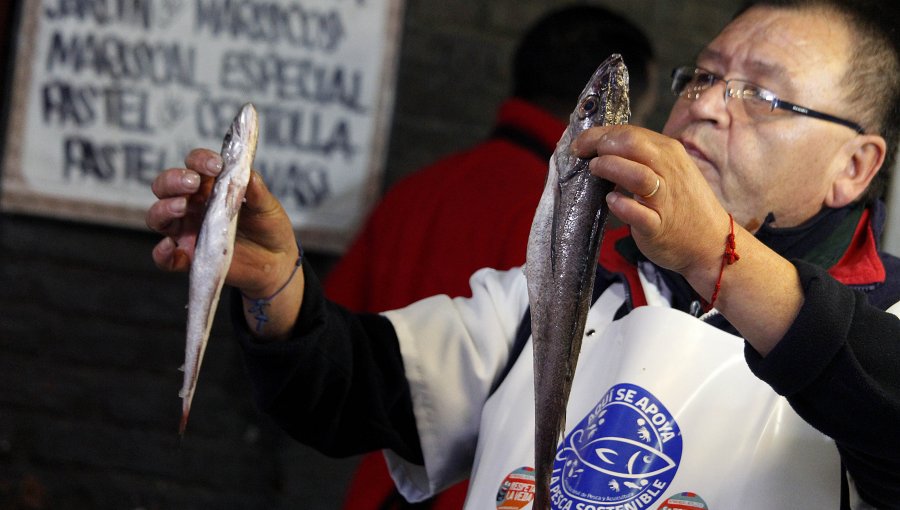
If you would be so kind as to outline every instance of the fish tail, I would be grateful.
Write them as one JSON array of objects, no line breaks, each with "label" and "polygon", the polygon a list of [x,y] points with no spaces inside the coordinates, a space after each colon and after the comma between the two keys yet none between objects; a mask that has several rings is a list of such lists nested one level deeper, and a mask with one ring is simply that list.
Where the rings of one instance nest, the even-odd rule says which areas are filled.
[{"label": "fish tail", "polygon": [[532,510],[550,510],[550,484],[554,463],[562,433],[565,429],[566,414],[565,409],[568,393],[566,383],[561,388],[558,381],[549,381],[551,388],[544,392],[551,395],[563,395],[559,398],[541,404],[545,412],[546,423],[551,424],[550,428],[538,424],[535,433],[535,455],[536,460],[534,505]]},{"label": "fish tail", "polygon": [[[552,470],[552,464],[548,465],[545,463],[537,463],[535,475],[535,491],[533,500],[534,504],[532,510],[550,510],[550,488],[549,488]],[[542,456],[547,459],[547,455],[555,455],[556,444],[554,444],[549,448],[541,448],[537,454]]]},{"label": "fish tail", "polygon": [[192,399],[193,395],[193,391],[190,391],[190,393],[184,393],[183,390],[181,395],[183,400],[182,407],[182,414],[179,423],[179,436],[183,437],[185,432],[189,417],[191,409]]},{"label": "fish tail", "polygon": [[190,411],[189,409],[184,409],[179,424],[179,436],[183,438],[186,428]]}]

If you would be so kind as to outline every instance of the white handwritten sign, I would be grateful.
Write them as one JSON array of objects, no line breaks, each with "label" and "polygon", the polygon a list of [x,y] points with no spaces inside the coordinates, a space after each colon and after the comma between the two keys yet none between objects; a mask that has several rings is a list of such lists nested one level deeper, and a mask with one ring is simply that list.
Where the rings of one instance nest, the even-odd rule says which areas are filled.
[{"label": "white handwritten sign", "polygon": [[393,96],[401,0],[45,0],[26,2],[16,59],[12,108],[0,206],[7,210],[144,228],[143,215],[154,199],[149,186],[163,168],[180,166],[191,147],[218,148],[232,118],[244,102],[254,102],[261,116],[261,130],[255,166],[290,214],[306,247],[340,252],[370,207],[380,187]]}]

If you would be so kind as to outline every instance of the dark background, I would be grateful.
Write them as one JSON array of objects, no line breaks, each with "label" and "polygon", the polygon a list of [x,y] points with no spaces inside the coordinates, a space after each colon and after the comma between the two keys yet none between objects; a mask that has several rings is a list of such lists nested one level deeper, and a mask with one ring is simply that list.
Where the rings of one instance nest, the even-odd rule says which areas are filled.
[{"label": "dark background", "polygon": [[[220,312],[209,345],[187,435],[180,445],[177,434],[184,341],[187,277],[162,273],[151,264],[150,251],[158,239],[154,233],[20,215],[0,214],[0,509],[289,509],[337,509],[357,459],[328,459],[282,434],[254,408],[235,341],[229,337],[228,318]],[[540,0],[408,0],[405,11],[397,91],[384,186],[435,158],[471,144],[489,132],[496,108],[508,91],[508,61],[518,35],[544,11],[570,2]],[[651,34],[661,61],[659,106],[649,126],[660,129],[671,102],[666,92],[670,68],[689,60],[729,18],[739,1],[663,0],[611,0],[603,2],[635,20]],[[0,128],[6,124],[19,1],[0,0]],[[310,253],[307,260],[324,277],[335,258],[329,254]]]}]

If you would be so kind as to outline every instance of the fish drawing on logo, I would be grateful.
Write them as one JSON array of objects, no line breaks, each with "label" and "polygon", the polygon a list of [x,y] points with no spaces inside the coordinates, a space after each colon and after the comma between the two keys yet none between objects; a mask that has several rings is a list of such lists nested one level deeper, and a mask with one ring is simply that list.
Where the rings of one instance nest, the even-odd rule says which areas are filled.
[{"label": "fish drawing on logo", "polygon": [[[649,503],[661,496],[672,482],[680,466],[683,444],[680,427],[674,418],[659,399],[642,387],[629,383],[620,383],[611,387],[593,408],[568,433],[555,458],[551,482],[551,492],[553,496],[584,504],[586,509],[593,505],[597,508],[628,508],[633,502],[636,508],[650,508]],[[575,465],[583,471],[574,476],[568,467]],[[646,429],[646,434],[641,434],[641,428]]]},{"label": "fish drawing on logo", "polygon": [[630,116],[627,69],[620,55],[614,54],[599,66],[581,93],[568,125],[551,158],[545,187],[536,211],[528,242],[525,268],[533,333],[535,409],[535,455],[536,483],[534,510],[547,510],[550,505],[549,486],[556,450],[565,428],[565,412],[590,302],[600,244],[609,210],[604,197],[614,188],[612,183],[591,175],[588,166],[589,160],[575,157],[570,146],[580,133],[594,126],[627,123]]},{"label": "fish drawing on logo", "polygon": [[624,482],[624,485],[630,489],[639,490],[644,487],[647,483],[646,480],[641,480],[637,483],[635,483],[627,481]]},{"label": "fish drawing on logo", "polygon": [[[619,437],[604,437],[592,441],[583,446],[576,448],[570,445],[571,451],[581,462],[595,471],[622,478],[642,478],[658,475],[675,467],[676,463],[670,457],[660,450],[653,448],[635,440]],[[584,452],[594,453],[589,457]]]}]

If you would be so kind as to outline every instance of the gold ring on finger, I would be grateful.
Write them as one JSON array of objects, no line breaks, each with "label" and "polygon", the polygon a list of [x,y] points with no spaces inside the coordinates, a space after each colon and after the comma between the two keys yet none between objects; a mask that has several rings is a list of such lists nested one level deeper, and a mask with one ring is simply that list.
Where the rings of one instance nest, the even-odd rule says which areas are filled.
[{"label": "gold ring on finger", "polygon": [[657,177],[655,186],[652,191],[647,194],[643,195],[641,195],[643,199],[648,199],[652,197],[656,194],[660,187],[660,180],[658,176]]}]

